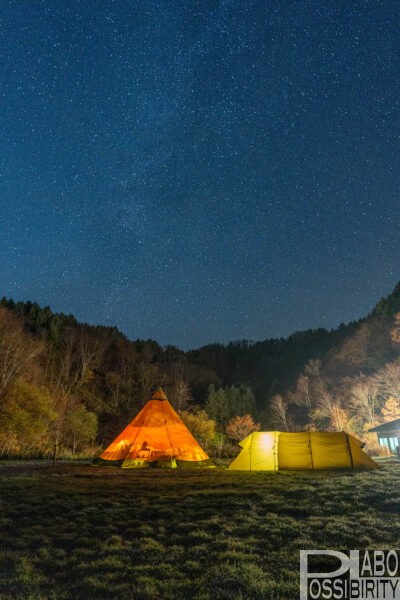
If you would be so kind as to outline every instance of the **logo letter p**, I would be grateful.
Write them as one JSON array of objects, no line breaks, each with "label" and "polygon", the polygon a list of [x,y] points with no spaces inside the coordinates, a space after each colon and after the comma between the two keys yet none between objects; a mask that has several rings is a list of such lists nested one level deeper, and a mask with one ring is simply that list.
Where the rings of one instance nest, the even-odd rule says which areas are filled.
[{"label": "logo letter p", "polygon": [[[342,552],[331,550],[300,550],[300,600],[307,600],[308,582],[308,578],[330,578],[337,577],[345,573],[350,568],[350,560],[348,556]],[[341,566],[336,570],[331,572],[313,573],[308,573],[308,555],[321,555],[336,556],[341,562]]]}]

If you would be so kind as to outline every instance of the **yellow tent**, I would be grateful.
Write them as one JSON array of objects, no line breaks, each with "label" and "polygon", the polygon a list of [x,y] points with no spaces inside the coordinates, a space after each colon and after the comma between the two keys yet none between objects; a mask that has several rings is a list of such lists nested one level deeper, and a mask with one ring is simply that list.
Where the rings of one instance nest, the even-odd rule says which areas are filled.
[{"label": "yellow tent", "polygon": [[162,389],[159,388],[143,408],[131,422],[97,459],[96,463],[111,466],[120,466],[124,468],[135,468],[152,466],[165,466],[173,468],[178,466],[185,467],[211,466],[211,462],[208,456],[197,442],[168,401]]},{"label": "yellow tent", "polygon": [[237,470],[257,470],[268,471],[288,469],[371,469],[379,467],[361,448],[362,443],[350,434],[343,432],[304,432],[292,433],[273,431],[275,432],[256,432],[251,434],[240,443],[242,449],[240,453],[230,465],[228,469]]}]

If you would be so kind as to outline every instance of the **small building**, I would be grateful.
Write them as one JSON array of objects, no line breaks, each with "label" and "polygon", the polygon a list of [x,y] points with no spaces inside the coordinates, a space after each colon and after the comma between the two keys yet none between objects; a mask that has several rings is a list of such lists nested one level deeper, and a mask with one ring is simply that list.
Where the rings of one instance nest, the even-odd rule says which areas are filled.
[{"label": "small building", "polygon": [[373,432],[377,433],[378,441],[380,445],[388,448],[391,453],[395,454],[399,454],[400,440],[400,418],[387,422],[369,429],[369,432]]}]

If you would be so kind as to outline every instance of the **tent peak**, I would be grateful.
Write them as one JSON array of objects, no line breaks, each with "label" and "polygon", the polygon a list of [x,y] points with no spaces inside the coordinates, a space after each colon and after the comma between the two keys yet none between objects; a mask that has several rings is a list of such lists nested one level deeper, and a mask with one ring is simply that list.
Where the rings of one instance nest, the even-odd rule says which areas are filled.
[{"label": "tent peak", "polygon": [[160,387],[158,387],[153,393],[150,399],[151,400],[158,400],[163,401],[167,400],[167,398],[162,388]]}]

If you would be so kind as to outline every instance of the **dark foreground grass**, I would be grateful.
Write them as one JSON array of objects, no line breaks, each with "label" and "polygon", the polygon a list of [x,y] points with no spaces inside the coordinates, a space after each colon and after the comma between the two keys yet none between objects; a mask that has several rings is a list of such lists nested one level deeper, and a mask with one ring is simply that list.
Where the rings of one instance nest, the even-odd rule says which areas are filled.
[{"label": "dark foreground grass", "polygon": [[213,600],[293,600],[298,598],[299,550],[312,548],[351,549],[400,547],[400,463],[387,463],[381,470],[367,473],[241,473],[219,469],[195,472],[153,470],[141,471],[125,471],[78,465],[53,467],[46,465],[0,467],[0,598],[42,599]]}]

